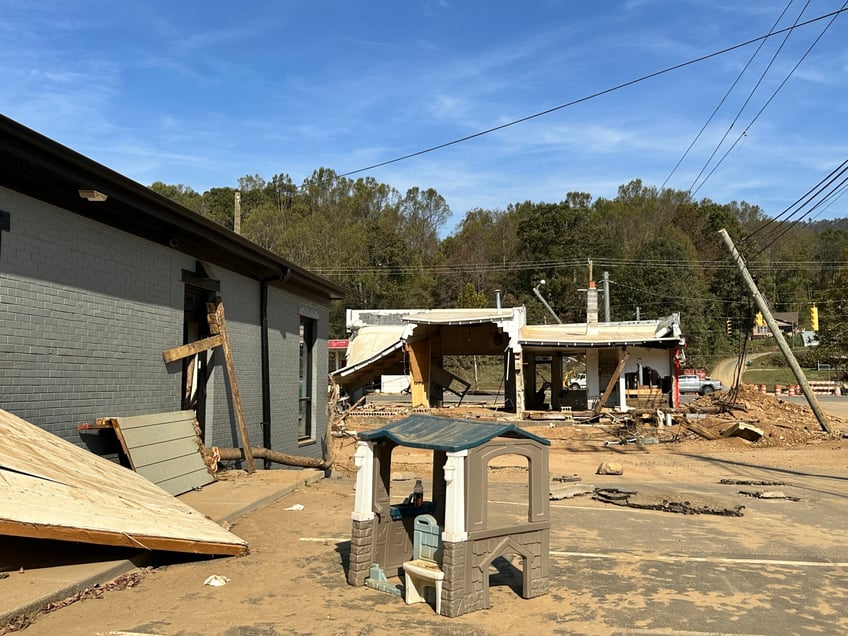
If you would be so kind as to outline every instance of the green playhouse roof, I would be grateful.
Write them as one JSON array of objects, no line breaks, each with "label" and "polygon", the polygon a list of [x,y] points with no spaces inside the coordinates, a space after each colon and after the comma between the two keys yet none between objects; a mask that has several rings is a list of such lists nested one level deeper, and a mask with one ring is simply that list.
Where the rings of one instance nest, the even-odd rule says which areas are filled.
[{"label": "green playhouse roof", "polygon": [[389,439],[401,446],[450,452],[455,452],[479,446],[496,437],[525,438],[550,446],[550,441],[509,423],[487,422],[414,414],[403,419],[375,430],[359,432],[358,436],[360,440],[373,441]]}]

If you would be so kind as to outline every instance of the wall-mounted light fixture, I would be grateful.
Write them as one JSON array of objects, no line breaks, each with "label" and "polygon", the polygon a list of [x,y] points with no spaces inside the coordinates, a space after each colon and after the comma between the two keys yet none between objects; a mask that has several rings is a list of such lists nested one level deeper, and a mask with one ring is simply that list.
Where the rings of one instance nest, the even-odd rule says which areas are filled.
[{"label": "wall-mounted light fixture", "polygon": [[92,189],[79,189],[79,196],[89,201],[96,202],[102,202],[107,200],[108,195]]}]

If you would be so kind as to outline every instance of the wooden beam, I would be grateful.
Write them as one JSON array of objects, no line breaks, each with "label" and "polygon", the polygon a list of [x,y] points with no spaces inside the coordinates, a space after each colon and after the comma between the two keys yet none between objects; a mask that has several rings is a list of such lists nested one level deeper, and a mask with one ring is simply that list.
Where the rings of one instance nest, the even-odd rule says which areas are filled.
[{"label": "wooden beam", "polygon": [[165,363],[169,363],[222,345],[223,341],[220,335],[213,336],[167,350],[163,352],[163,358]]},{"label": "wooden beam", "polygon": [[135,548],[146,550],[162,550],[198,554],[223,555],[237,556],[247,553],[247,544],[217,542],[205,540],[166,537],[138,534],[129,534],[54,525],[20,524],[0,518],[0,534],[42,539],[92,543],[96,544]]},{"label": "wooden beam", "polygon": [[629,357],[629,352],[625,351],[612,375],[608,384],[604,392],[597,402],[593,410],[593,414],[597,415],[601,412],[615,385],[618,381],[622,371]]},{"label": "wooden beam", "polygon": [[[327,462],[322,458],[317,458],[291,455],[281,452],[259,447],[255,447],[250,450],[254,457],[288,465],[309,468],[325,469],[329,467]],[[217,448],[219,456],[221,460],[239,460],[245,457],[244,449],[238,448]]]},{"label": "wooden beam", "polygon": [[409,361],[410,373],[412,381],[410,388],[413,408],[420,407],[429,407],[429,397],[428,384],[430,372],[430,355],[429,342],[425,340],[406,344],[406,348],[409,355]]},{"label": "wooden beam", "polygon": [[214,304],[207,305],[210,330],[221,338],[234,409],[241,438],[248,473],[252,473],[256,470],[246,425],[244,418],[244,413],[235,371],[235,365],[229,341],[224,313],[224,306],[219,297]]},{"label": "wooden beam", "polygon": [[[112,426],[114,430],[124,453],[129,463],[132,470],[136,472],[136,466],[133,460],[133,458],[128,445],[116,418],[102,418]],[[100,422],[101,418],[96,421]]]}]

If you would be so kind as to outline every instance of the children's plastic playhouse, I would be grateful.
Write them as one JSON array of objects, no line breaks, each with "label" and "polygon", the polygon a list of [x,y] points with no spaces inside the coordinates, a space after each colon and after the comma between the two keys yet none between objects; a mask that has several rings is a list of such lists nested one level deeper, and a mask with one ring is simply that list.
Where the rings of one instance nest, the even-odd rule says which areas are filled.
[{"label": "children's plastic playhouse", "polygon": [[[370,584],[376,588],[395,575],[403,581],[402,592],[408,604],[432,598],[436,613],[453,617],[489,607],[489,568],[498,557],[518,556],[521,563],[523,598],[531,598],[548,593],[550,574],[549,548],[550,528],[548,449],[551,442],[509,423],[486,422],[428,416],[416,414],[381,428],[360,433],[355,459],[357,472],[348,581],[352,586]],[[506,528],[488,517],[488,469],[490,461],[504,454],[525,457],[528,469],[528,512],[526,521],[512,522]],[[418,484],[411,496],[395,504],[391,504],[392,451],[399,446],[431,450],[433,454],[431,499],[427,500]]]}]

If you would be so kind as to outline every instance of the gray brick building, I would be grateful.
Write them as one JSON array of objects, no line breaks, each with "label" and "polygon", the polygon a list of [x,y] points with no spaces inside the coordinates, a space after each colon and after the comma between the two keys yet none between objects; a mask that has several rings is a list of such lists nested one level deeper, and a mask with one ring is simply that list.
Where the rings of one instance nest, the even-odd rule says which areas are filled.
[{"label": "gray brick building", "polygon": [[135,182],[0,115],[0,407],[66,439],[113,458],[118,447],[106,433],[79,433],[78,424],[105,418],[196,408],[207,446],[240,446],[223,356],[218,349],[166,365],[162,351],[208,336],[205,303],[222,298],[251,445],[306,456],[320,457],[326,422],[327,334],[330,301],[342,298],[344,289],[293,264]]}]

